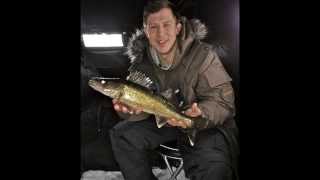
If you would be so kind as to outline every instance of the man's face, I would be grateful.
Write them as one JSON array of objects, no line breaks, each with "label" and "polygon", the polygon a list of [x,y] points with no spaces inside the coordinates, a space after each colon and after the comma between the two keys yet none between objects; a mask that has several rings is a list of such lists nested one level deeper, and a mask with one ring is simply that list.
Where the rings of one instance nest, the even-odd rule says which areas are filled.
[{"label": "man's face", "polygon": [[145,28],[144,29],[150,44],[154,48],[162,55],[165,55],[169,53],[173,46],[176,40],[176,36],[177,36],[181,29],[181,24],[177,22],[170,8],[164,8],[159,11],[155,13],[149,15],[147,19]]}]

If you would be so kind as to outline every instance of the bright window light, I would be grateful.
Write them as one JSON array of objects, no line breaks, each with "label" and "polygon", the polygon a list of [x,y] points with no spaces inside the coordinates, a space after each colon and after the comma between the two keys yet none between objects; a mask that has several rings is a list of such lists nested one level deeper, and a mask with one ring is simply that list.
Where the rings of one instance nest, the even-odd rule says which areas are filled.
[{"label": "bright window light", "polygon": [[84,34],[82,35],[85,47],[123,47],[122,36],[122,34],[107,34],[104,33],[100,34]]}]

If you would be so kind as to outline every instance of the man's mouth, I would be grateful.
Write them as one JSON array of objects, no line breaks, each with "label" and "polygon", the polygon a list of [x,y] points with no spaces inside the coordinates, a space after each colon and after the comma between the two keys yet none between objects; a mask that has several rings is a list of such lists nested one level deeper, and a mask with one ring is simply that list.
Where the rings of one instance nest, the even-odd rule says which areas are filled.
[{"label": "man's mouth", "polygon": [[167,40],[161,40],[159,42],[158,40],[158,44],[162,47],[163,45],[164,47],[167,42]]}]

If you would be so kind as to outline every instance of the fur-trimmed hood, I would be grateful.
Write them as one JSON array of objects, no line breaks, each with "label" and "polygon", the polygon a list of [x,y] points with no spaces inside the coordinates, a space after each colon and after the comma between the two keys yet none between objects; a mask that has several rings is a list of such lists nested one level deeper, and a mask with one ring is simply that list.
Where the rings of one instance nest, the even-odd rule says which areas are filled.
[{"label": "fur-trimmed hood", "polygon": [[[205,38],[207,34],[208,33],[207,28],[200,20],[196,19],[187,20],[185,17],[182,17],[181,20],[182,27],[181,31],[178,36],[177,39],[181,54],[181,56],[183,55],[185,51],[191,44],[194,40],[201,40]],[[127,54],[128,55],[131,62],[132,63],[140,59],[142,59],[143,53],[148,44],[148,40],[143,30],[144,29],[137,29],[135,33],[133,34],[129,40],[127,45],[125,54]]]}]

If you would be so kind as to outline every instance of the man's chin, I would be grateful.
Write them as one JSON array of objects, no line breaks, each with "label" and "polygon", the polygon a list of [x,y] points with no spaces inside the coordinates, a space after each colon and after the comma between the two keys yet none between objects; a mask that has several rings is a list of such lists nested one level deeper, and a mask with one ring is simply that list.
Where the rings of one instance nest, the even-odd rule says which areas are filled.
[{"label": "man's chin", "polygon": [[161,54],[168,54],[170,50],[171,49],[165,48],[158,48],[158,52]]}]

